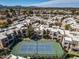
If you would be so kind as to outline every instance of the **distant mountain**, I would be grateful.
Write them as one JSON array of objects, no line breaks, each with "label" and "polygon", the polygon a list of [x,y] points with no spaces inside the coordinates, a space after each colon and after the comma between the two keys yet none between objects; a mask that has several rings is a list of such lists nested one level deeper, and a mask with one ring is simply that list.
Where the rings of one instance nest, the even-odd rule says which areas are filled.
[{"label": "distant mountain", "polygon": [[[13,6],[5,6],[0,4],[0,9],[7,8],[60,8],[58,9],[63,8],[71,8],[69,7],[44,7],[32,6],[19,6],[21,5]],[[73,8],[77,8],[75,7],[70,7]]]},{"label": "distant mountain", "polygon": [[39,8],[36,6],[27,6],[33,8]]},{"label": "distant mountain", "polygon": [[0,8],[4,8],[8,6],[1,5],[0,3]]},{"label": "distant mountain", "polygon": [[4,6],[0,4],[0,8],[3,8]]},{"label": "distant mountain", "polygon": [[0,7],[4,6],[0,4]]},{"label": "distant mountain", "polygon": [[14,6],[5,6],[0,4],[0,8],[39,8],[35,6],[29,6],[25,7],[27,6],[19,6],[21,5]]}]

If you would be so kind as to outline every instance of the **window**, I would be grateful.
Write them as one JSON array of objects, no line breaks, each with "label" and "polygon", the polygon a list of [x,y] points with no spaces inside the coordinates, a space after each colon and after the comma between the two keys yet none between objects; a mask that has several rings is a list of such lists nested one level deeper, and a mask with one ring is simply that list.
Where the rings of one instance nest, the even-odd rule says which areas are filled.
[{"label": "window", "polygon": [[12,38],[11,34],[6,36],[8,36],[8,39],[11,39]]},{"label": "window", "polygon": [[66,41],[64,44],[68,44]]}]

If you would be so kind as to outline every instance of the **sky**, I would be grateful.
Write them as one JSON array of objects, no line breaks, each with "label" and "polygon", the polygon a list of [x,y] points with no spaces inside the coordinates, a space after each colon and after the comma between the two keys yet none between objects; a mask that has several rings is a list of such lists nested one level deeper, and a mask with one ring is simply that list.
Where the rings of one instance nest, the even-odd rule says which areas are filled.
[{"label": "sky", "polygon": [[79,0],[0,0],[0,4],[10,6],[20,5],[23,6],[32,6],[45,7],[79,7]]}]

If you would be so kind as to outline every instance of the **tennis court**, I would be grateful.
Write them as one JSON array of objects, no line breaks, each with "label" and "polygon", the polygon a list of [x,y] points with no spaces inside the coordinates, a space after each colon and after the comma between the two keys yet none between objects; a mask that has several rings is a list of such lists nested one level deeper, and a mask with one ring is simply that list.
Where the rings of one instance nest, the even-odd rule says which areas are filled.
[{"label": "tennis court", "polygon": [[11,53],[15,55],[28,56],[42,56],[40,57],[46,56],[50,56],[50,57],[54,56],[61,57],[64,53],[59,43],[56,42],[51,40],[43,40],[35,41],[29,40],[31,41],[23,41],[16,45],[13,49]]}]

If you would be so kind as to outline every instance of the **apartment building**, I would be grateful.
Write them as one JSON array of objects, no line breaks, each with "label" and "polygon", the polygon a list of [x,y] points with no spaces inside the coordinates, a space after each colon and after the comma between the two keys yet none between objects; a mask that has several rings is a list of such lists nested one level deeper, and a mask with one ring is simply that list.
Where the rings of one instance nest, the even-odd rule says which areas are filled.
[{"label": "apartment building", "polygon": [[27,28],[26,26],[25,28],[23,24],[18,24],[17,26],[13,26],[8,28],[8,30],[6,30],[1,33],[0,34],[0,47],[1,49],[6,48],[10,48],[16,43],[20,40],[21,37],[26,37],[28,35]]},{"label": "apartment building", "polygon": [[7,31],[6,31],[1,34],[0,35],[1,36],[4,36],[2,38],[0,37],[0,40],[1,44],[0,45],[3,47],[0,47],[0,48],[4,49],[2,48],[10,48],[14,45],[16,40],[14,34],[15,33],[11,30]]},{"label": "apartment building", "polygon": [[70,45],[72,44],[72,38],[70,37],[64,37],[62,43],[63,48],[67,51],[68,50],[70,49]]},{"label": "apartment building", "polygon": [[0,49],[4,49],[2,48],[6,47],[6,43],[5,45],[4,41],[8,40],[7,36],[0,34]]},{"label": "apartment building", "polygon": [[5,58],[3,59],[30,59],[30,57],[24,58],[25,57],[16,56],[12,54],[11,54]]},{"label": "apartment building", "polygon": [[79,51],[79,32],[69,31],[65,31],[66,34],[65,35],[63,39],[62,44],[63,48],[65,48],[67,50],[75,50]]}]

